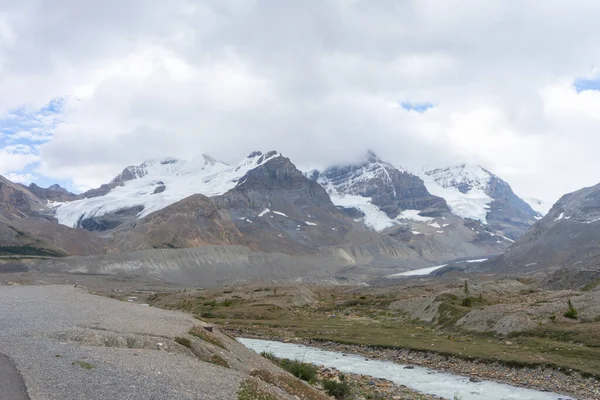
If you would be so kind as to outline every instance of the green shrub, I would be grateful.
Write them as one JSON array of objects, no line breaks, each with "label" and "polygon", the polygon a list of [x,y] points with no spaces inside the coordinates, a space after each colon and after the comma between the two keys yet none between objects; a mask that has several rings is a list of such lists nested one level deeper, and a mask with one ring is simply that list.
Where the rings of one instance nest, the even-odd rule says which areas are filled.
[{"label": "green shrub", "polygon": [[275,355],[271,352],[264,351],[260,353],[263,357],[273,362],[275,362],[277,363],[278,361]]},{"label": "green shrub", "polygon": [[572,319],[577,319],[578,317],[578,312],[574,307],[570,298],[568,300],[568,309],[564,314],[565,317]]},{"label": "green shrub", "polygon": [[466,297],[468,298],[463,299],[462,304],[461,302],[462,306],[468,307],[471,307],[472,303],[472,301],[470,297]]},{"label": "green shrub", "polygon": [[318,371],[318,368],[314,365],[294,360],[282,359],[280,362],[280,366],[284,369],[289,372],[296,377],[313,384],[316,380]]},{"label": "green shrub", "polygon": [[340,376],[341,380],[339,382],[335,380],[325,379],[322,381],[322,385],[327,394],[333,397],[338,400],[345,400],[350,398],[351,394],[351,388],[349,384],[343,378],[343,376]]}]

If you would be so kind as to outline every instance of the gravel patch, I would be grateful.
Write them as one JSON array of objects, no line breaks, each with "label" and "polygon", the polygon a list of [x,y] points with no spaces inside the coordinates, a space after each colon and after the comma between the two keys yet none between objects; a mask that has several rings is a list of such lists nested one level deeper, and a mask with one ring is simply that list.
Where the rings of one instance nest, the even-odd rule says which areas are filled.
[{"label": "gravel patch", "polygon": [[[0,286],[0,351],[11,358],[22,375],[32,400],[127,399],[235,399],[241,382],[247,377],[244,373],[198,360],[192,352],[172,342],[172,338],[186,335],[191,327],[200,323],[189,315],[91,295],[85,290],[67,286]],[[102,338],[109,340],[103,344]]]}]

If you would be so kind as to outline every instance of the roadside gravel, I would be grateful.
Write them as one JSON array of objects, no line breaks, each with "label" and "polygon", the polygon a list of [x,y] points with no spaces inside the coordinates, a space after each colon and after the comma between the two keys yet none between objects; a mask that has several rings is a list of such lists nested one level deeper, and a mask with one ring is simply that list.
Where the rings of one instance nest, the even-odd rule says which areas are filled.
[{"label": "roadside gravel", "polygon": [[[11,358],[22,375],[32,400],[88,400],[185,399],[235,399],[240,384],[246,377],[243,373],[200,361],[187,349],[173,344],[172,338],[185,335],[198,321],[189,315],[91,295],[85,290],[67,286],[0,286],[0,351]],[[123,337],[122,341],[106,341],[105,346],[89,345],[87,338],[93,338],[96,342],[105,335]],[[122,346],[114,345],[123,342]]]}]

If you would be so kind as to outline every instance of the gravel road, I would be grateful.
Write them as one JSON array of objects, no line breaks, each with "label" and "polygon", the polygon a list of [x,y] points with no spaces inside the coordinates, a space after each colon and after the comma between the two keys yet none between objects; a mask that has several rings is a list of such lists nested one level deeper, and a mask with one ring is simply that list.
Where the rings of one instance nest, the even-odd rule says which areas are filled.
[{"label": "gravel road", "polygon": [[[71,286],[0,286],[0,352],[11,358],[22,375],[31,400],[134,399],[234,399],[244,375],[236,371],[201,362],[182,346],[175,345],[170,339],[184,335],[198,322],[189,315],[101,297]],[[14,383],[10,386],[15,390],[19,389],[18,374],[0,356],[0,376],[11,376]],[[17,393],[13,399],[28,398]]]}]

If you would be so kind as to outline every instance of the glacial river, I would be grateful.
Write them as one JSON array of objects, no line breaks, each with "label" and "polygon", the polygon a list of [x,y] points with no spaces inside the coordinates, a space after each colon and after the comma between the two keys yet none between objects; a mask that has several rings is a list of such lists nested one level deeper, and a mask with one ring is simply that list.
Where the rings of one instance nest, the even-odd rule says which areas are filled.
[{"label": "glacial river", "polygon": [[392,362],[367,359],[363,356],[329,351],[302,345],[255,339],[238,338],[239,342],[259,353],[263,351],[272,352],[276,357],[292,359],[336,369],[342,372],[367,375],[389,380],[399,385],[404,385],[419,392],[436,395],[449,399],[459,398],[465,400],[576,400],[571,397],[552,393],[517,387],[490,381],[472,382],[467,377],[416,366],[411,369],[405,369],[406,365],[397,364]]}]

